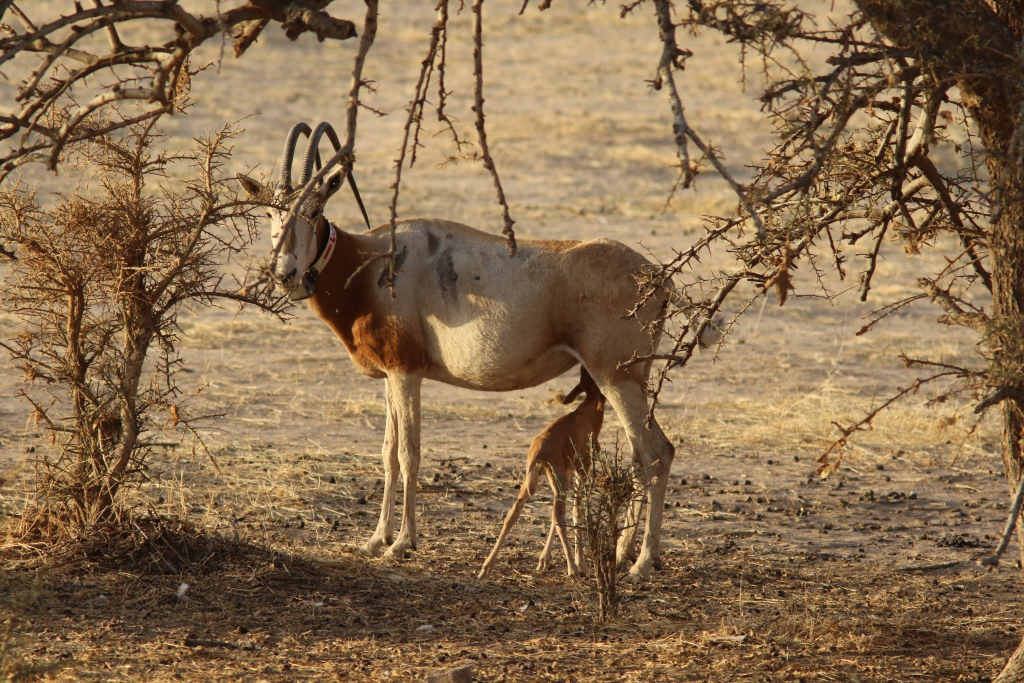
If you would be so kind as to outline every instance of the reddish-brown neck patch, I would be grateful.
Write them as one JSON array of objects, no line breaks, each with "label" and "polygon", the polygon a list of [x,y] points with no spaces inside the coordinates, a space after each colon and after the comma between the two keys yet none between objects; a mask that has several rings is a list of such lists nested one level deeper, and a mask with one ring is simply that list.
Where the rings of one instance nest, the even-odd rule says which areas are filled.
[{"label": "reddish-brown neck patch", "polygon": [[356,365],[366,374],[379,378],[392,371],[408,372],[425,371],[429,363],[423,343],[411,321],[404,321],[390,309],[374,282],[372,266],[358,270],[374,255],[361,250],[360,242],[350,234],[338,230],[338,242],[335,253],[319,277],[314,295],[310,300],[311,309],[329,325],[342,341]]}]

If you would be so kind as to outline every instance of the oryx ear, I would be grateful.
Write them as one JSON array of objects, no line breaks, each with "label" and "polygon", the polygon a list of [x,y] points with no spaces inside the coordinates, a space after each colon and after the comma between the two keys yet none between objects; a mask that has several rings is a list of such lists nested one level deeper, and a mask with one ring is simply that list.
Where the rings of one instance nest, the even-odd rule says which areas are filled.
[{"label": "oryx ear", "polygon": [[235,176],[243,188],[250,198],[257,198],[266,190],[262,184],[246,175],[239,173]]},{"label": "oryx ear", "polygon": [[342,186],[344,177],[340,169],[326,178],[323,184],[318,191],[318,196],[321,206]]}]

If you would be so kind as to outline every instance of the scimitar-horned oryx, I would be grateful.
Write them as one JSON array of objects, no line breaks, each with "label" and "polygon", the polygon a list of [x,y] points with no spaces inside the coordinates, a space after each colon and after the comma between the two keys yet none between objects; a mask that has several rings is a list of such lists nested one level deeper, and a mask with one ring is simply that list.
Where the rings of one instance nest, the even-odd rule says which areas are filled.
[{"label": "scimitar-horned oryx", "polygon": [[[375,530],[363,548],[368,555],[398,558],[416,547],[415,504],[420,455],[421,385],[424,378],[481,391],[511,391],[539,385],[583,363],[619,417],[648,490],[646,527],[639,555],[635,556],[636,508],[617,549],[621,563],[634,559],[631,578],[645,578],[660,562],[660,534],[667,480],[675,449],[656,422],[646,423],[648,406],[645,388],[650,362],[619,367],[623,361],[655,351],[662,331],[656,323],[669,298],[670,285],[640,306],[634,319],[625,315],[637,305],[637,274],[654,271],[655,266],[630,248],[609,239],[544,241],[522,240],[511,257],[502,238],[442,219],[414,219],[397,223],[394,296],[387,286],[387,260],[379,257],[391,248],[387,225],[358,235],[337,229],[322,214],[327,201],[342,186],[343,176],[335,172],[312,194],[286,231],[284,210],[269,210],[274,247],[273,278],[295,299],[307,299],[312,310],[338,335],[358,369],[371,377],[384,379],[387,417],[383,447],[384,487],[381,515]],[[299,134],[309,135],[299,188],[310,180],[321,134],[338,140],[329,124],[323,123],[312,133],[305,123],[294,126],[287,137],[275,197],[279,206],[294,195],[290,171]],[[404,485],[403,512],[398,536],[394,538],[396,490],[399,472]],[[254,196],[265,192],[261,183],[240,175],[245,190]]]}]

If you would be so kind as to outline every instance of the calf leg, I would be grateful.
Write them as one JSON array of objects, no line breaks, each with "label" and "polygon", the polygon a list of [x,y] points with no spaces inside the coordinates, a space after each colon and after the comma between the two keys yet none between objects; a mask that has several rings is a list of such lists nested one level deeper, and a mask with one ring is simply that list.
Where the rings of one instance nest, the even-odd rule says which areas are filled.
[{"label": "calf leg", "polygon": [[553,551],[554,541],[556,537],[556,524],[552,519],[549,529],[545,545],[541,553],[536,570],[538,572],[542,572],[547,570]]},{"label": "calf leg", "polygon": [[382,451],[382,457],[384,473],[384,488],[380,516],[376,529],[361,550],[370,557],[379,557],[386,546],[392,543],[397,476],[399,472],[397,425],[398,419],[395,411],[396,405],[391,395],[391,385],[389,380],[385,379],[385,400],[386,416],[385,433]]},{"label": "calf leg", "polygon": [[566,493],[565,489],[567,481],[566,476],[558,477],[550,468],[547,475],[554,494],[554,501],[552,511],[552,524],[557,532],[567,562],[567,575],[573,578],[578,578],[580,574],[579,570],[573,557],[573,553],[570,547],[566,531]]},{"label": "calf leg", "polygon": [[414,375],[397,374],[389,377],[392,388],[391,397],[396,405],[397,425],[396,432],[398,444],[398,459],[404,486],[402,523],[398,536],[385,553],[385,557],[402,559],[406,550],[415,549],[417,540],[415,519],[417,482],[420,459],[420,393],[422,378]]},{"label": "calf leg", "polygon": [[573,496],[573,511],[572,509],[575,552],[575,559],[580,575],[585,576],[589,574],[589,565],[586,544],[582,527],[582,520],[581,507],[577,488]]},{"label": "calf leg", "polygon": [[[498,537],[492,550],[486,559],[477,578],[485,578],[491,570],[497,559],[499,551],[511,529],[515,524],[523,508],[535,492],[539,476],[540,464],[532,460],[528,465],[526,476],[521,486],[520,493],[512,507],[507,514]],[[548,543],[550,546],[550,534]]]}]

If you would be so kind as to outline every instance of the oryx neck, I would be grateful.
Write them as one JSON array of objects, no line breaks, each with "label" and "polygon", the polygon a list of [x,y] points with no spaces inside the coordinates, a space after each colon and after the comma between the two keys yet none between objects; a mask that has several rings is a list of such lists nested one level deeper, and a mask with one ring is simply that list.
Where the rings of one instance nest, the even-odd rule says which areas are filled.
[{"label": "oryx neck", "polygon": [[314,228],[314,238],[319,244],[319,224],[321,220],[327,227],[326,240],[321,248],[318,244],[317,256],[309,268],[303,273],[301,281],[301,290],[294,291],[290,297],[294,301],[306,299],[314,295],[318,278],[325,268],[336,250],[338,239],[337,231],[331,223],[321,216]]}]

